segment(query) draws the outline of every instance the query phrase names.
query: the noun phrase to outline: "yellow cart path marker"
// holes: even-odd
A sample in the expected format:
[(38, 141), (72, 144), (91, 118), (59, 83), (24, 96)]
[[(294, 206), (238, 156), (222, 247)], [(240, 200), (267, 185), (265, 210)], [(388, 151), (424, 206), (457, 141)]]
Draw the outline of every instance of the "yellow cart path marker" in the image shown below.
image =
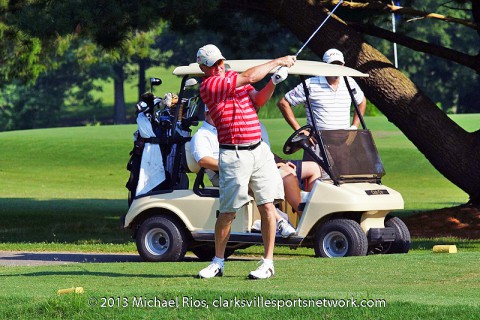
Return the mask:
[(84, 291), (83, 287), (73, 287), (71, 288), (63, 289), (59, 289), (57, 292), (57, 294), (65, 294), (70, 293), (83, 294), (84, 292)]
[(457, 249), (456, 245), (437, 245), (433, 246), (433, 253), (457, 253)]

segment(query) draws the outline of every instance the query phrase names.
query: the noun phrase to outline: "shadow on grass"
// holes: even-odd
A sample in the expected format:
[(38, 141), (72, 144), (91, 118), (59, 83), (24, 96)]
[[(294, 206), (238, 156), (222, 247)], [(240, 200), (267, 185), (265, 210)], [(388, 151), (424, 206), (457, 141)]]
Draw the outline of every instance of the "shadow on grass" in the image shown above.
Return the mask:
[(126, 200), (80, 199), (65, 199), (39, 200), (28, 198), (0, 198), (0, 218), (2, 222), (2, 228), (0, 232), (0, 241), (12, 243), (44, 242), (84, 244), (103, 243), (125, 244), (131, 241), (130, 234), (120, 228), (120, 218), (128, 209)]
[(2, 252), (0, 255), (0, 265), (6, 265), (11, 264), (15, 265), (24, 264), (36, 265), (41, 264), (54, 264), (77, 263), (98, 263), (121, 262), (138, 262), (143, 261), (139, 255), (127, 254), (108, 254), (94, 253), (90, 254), (86, 253), (73, 253), (51, 252)]
[[(54, 265), (62, 265), (76, 263), (111, 263), (134, 262), (144, 262), (139, 254), (99, 253), (53, 252), (18, 252), (0, 251), (0, 266), (31, 266)], [(182, 261), (185, 262), (201, 262), (201, 260), (189, 253)], [(228, 259), (231, 261), (248, 261), (257, 260), (257, 258), (249, 257), (233, 257)]]
[[(194, 278), (194, 275), (190, 274), (182, 274), (184, 275), (176, 274), (169, 275), (161, 274), (138, 274), (126, 273), (104, 272), (93, 272), (85, 270), (86, 271), (62, 271), (40, 272), (26, 273), (14, 275), (4, 275), (10, 277), (15, 276), (29, 276), (33, 277), (48, 276), (88, 276), (109, 277), (118, 278), (122, 277), (135, 278), (133, 277), (142, 278)], [(1, 278), (3, 275), (0, 275)]]

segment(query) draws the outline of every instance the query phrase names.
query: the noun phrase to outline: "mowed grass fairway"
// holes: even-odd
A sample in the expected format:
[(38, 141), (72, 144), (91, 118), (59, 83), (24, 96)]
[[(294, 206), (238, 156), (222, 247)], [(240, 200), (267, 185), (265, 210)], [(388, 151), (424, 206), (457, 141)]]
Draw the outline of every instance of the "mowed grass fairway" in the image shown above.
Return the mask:
[[(253, 247), (240, 251), (227, 263), (224, 278), (201, 280), (192, 277), (207, 264), (190, 257), (181, 263), (89, 263), (48, 266), (0, 267), (0, 318), (5, 319), (157, 319), (164, 318), (199, 319), (273, 317), (281, 319), (473, 319), (480, 318), (480, 272), (477, 265), (480, 260), (480, 241), (456, 239), (413, 239), (414, 249), (407, 255), (387, 255), (333, 259), (314, 259), (312, 249), (291, 250), (278, 246), (276, 250), (275, 278), (264, 281), (247, 281), (246, 274), (255, 268), (262, 247)], [(128, 233), (118, 229), (118, 219), (127, 209), (125, 182), (129, 176), (125, 168), (132, 145), (132, 135), (136, 125), (82, 127), (6, 132), (0, 133), (0, 180), (2, 184), (0, 196), (0, 250), (17, 251), (61, 251), (137, 253)], [(401, 192), (405, 201), (405, 211), (395, 213), (400, 216), (465, 203), (469, 197), (436, 171), (401, 133), (383, 117), (366, 118), (367, 124), (372, 131), (387, 173), (382, 182)], [(274, 151), (280, 154), (285, 140), (292, 132), (282, 119), (263, 120), (269, 132)], [(468, 131), (478, 130), (480, 115), (459, 115), (452, 118)], [(457, 243), (459, 254), (431, 254), (431, 244)], [(57, 295), (56, 290), (80, 286), (86, 290), (84, 294)], [(168, 302), (173, 303), (172, 307), (161, 307)]]

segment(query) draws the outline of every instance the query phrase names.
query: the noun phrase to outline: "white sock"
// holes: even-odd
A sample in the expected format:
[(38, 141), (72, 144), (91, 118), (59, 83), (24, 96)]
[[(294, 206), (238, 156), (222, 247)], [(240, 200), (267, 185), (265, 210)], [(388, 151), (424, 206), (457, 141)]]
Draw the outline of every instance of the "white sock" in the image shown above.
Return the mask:
[(263, 263), (265, 263), (269, 265), (272, 265), (273, 267), (273, 260), (269, 259), (263, 259)]
[(224, 260), (223, 258), (219, 258), (215, 256), (212, 262), (219, 264), (220, 266), (224, 266)]

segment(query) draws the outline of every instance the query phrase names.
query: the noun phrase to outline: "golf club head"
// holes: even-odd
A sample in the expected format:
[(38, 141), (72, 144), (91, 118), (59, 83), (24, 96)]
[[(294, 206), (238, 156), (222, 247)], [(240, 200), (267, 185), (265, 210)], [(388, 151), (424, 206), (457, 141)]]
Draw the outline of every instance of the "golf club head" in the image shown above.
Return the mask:
[(162, 80), (159, 78), (151, 77), (150, 80), (151, 92), (153, 92), (153, 88), (154, 86), (158, 86), (162, 84)]
[(193, 78), (190, 78), (186, 80), (185, 84), (185, 88), (193, 86), (197, 84), (198, 82), (197, 80)]
[(150, 82), (151, 86), (157, 86), (162, 84), (162, 80), (160, 78), (156, 78), (152, 77), (151, 79), (150, 77)]

